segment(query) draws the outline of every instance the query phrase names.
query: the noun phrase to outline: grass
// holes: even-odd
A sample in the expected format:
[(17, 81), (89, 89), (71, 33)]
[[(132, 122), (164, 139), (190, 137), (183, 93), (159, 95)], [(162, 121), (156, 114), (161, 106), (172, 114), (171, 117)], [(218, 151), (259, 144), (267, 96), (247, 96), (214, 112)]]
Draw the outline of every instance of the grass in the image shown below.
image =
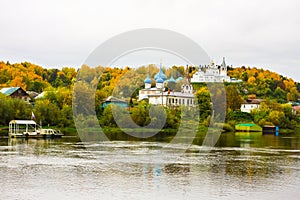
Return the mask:
[(9, 127), (7, 126), (0, 126), (0, 136), (4, 137), (2, 136), (8, 136), (8, 131)]
[(56, 128), (59, 130), (66, 136), (78, 136), (78, 135), (77, 131), (75, 127), (67, 127), (63, 128)]

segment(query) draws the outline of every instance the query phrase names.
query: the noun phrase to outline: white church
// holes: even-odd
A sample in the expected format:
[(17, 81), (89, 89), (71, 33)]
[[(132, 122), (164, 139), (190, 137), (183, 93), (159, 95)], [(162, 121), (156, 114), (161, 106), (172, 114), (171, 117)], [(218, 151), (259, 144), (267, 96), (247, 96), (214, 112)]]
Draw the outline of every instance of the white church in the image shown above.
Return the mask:
[(223, 56), (223, 61), (221, 65), (220, 66), (216, 65), (213, 61), (210, 65), (199, 66), (199, 70), (195, 73), (191, 79), (191, 83), (196, 83), (215, 82), (243, 82), (240, 80), (235, 79), (228, 76), (227, 75), (227, 67), (225, 62), (225, 58)]
[(169, 91), (164, 91), (164, 86), (166, 83), (169, 84), (176, 84), (176, 80), (174, 79), (172, 75), (168, 81), (166, 75), (162, 72), (162, 68), (160, 65), (160, 69), (159, 71), (154, 77), (155, 83), (155, 87), (151, 87), (152, 83), (152, 79), (151, 81), (149, 74), (148, 76), (144, 81), (145, 85), (145, 89), (140, 90), (139, 93), (139, 101), (144, 100), (148, 100), (150, 104), (155, 105), (161, 105), (171, 107), (184, 105), (190, 107), (196, 106), (196, 103), (194, 97), (194, 91), (192, 86), (189, 82), (187, 78), (185, 82), (181, 87), (181, 91), (175, 91), (167, 90)]

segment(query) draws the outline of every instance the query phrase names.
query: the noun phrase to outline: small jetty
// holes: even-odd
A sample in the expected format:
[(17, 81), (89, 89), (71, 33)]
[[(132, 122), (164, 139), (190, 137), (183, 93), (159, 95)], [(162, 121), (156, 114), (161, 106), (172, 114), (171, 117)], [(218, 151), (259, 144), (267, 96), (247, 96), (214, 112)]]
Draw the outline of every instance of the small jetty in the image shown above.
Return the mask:
[(263, 126), (263, 134), (279, 134), (279, 127), (277, 126), (276, 126), (267, 125)]
[(42, 127), (38, 128), (36, 122), (32, 120), (13, 120), (9, 122), (9, 134), (8, 132), (9, 137), (14, 138), (51, 138), (62, 137), (63, 135), (61, 132), (53, 129), (43, 129)]

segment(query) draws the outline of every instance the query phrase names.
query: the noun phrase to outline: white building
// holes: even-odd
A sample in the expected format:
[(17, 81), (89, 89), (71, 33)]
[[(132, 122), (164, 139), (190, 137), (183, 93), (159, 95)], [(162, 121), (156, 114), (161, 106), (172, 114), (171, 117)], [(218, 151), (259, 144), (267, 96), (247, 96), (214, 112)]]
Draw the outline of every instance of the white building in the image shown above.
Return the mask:
[(216, 82), (241, 82), (241, 80), (232, 79), (228, 76), (227, 75), (227, 67), (225, 62), (225, 58), (223, 58), (223, 61), (221, 65), (219, 66), (215, 65), (213, 61), (209, 66), (199, 66), (199, 70), (195, 73), (191, 79), (191, 82), (194, 83)]
[(250, 99), (246, 100), (242, 105), (241, 103), (241, 111), (244, 112), (250, 113), (251, 111), (255, 109), (259, 109), (260, 107), (260, 105), (262, 101), (261, 99)]
[(181, 86), (181, 90), (180, 92), (174, 91), (168, 90), (170, 91), (164, 91), (164, 84), (166, 83), (175, 84), (175, 80), (172, 75), (169, 80), (168, 80), (163, 72), (161, 66), (160, 69), (158, 73), (154, 76), (155, 82), (156, 83), (155, 87), (151, 88), (152, 80), (151, 81), (149, 74), (148, 76), (144, 81), (145, 85), (145, 89), (140, 90), (139, 93), (139, 101), (141, 100), (148, 99), (149, 103), (154, 105), (175, 106), (185, 105), (186, 106), (194, 106), (196, 103), (194, 97), (194, 93), (192, 85), (188, 83), (188, 81), (186, 81), (186, 83)]

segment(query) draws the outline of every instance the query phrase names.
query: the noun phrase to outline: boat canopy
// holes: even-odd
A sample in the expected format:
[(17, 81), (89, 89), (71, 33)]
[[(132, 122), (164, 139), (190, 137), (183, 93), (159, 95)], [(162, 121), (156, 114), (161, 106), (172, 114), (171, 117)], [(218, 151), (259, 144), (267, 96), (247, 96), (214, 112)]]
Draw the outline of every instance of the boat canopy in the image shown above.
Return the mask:
[(13, 120), (9, 122), (11, 123), (9, 124), (15, 124), (24, 125), (25, 124), (36, 125), (36, 122), (32, 120)]

